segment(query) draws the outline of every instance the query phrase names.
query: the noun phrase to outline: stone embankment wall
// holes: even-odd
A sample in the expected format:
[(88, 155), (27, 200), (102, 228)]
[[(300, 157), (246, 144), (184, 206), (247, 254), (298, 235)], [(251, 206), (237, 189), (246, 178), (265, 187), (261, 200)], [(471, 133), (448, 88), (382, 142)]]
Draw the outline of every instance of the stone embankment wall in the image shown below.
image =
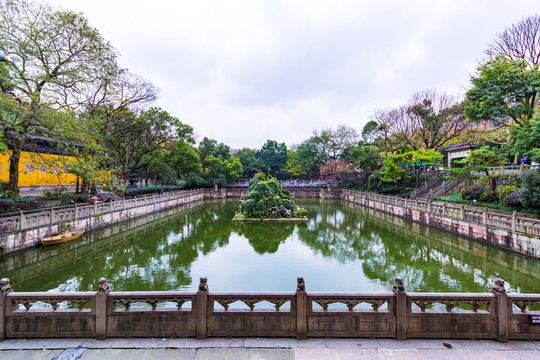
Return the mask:
[(8, 251), (17, 251), (39, 244), (39, 239), (50, 236), (55, 233), (60, 233), (68, 231), (83, 229), (94, 229), (103, 227), (116, 223), (137, 218), (151, 213), (158, 212), (205, 199), (205, 190), (192, 190), (144, 197), (126, 200), (106, 202), (89, 205), (52, 208), (46, 211), (38, 211), (23, 213), (22, 211), (15, 215), (0, 218), (0, 244), (5, 244)]
[(498, 212), (492, 212), (487, 209), (457, 204), (406, 199), (397, 197), (353, 191), (343, 190), (341, 194), (342, 199), (380, 211), (452, 232), (456, 234), (483, 241), (525, 255), (540, 259), (540, 220), (519, 216), (515, 212), (511, 214), (505, 214)]
[[(504, 289), (504, 280), (497, 279), (490, 293), (407, 293), (401, 279), (396, 279), (392, 292), (368, 293), (331, 293), (307, 292), (304, 280), (299, 277), (296, 292), (266, 293), (211, 293), (206, 278), (202, 278), (197, 292), (164, 291), (144, 292), (112, 292), (105, 279), (98, 280), (98, 292), (53, 292), (39, 293), (12, 292), (8, 279), (4, 279), (0, 292), (0, 339), (51, 338), (83, 338), (94, 337), (98, 339), (121, 337), (188, 337), (202, 339), (210, 337), (294, 337), (298, 339), (315, 338), (393, 338), (401, 340), (412, 338), (443, 339), (492, 339), (504, 342), (511, 340), (540, 340), (540, 326), (530, 320), (540, 317), (540, 312), (530, 310), (529, 306), (540, 303), (540, 294), (507, 294)], [(246, 310), (237, 308), (240, 303)], [(272, 304), (271, 309), (263, 304)], [(337, 303), (341, 308), (334, 308)]]

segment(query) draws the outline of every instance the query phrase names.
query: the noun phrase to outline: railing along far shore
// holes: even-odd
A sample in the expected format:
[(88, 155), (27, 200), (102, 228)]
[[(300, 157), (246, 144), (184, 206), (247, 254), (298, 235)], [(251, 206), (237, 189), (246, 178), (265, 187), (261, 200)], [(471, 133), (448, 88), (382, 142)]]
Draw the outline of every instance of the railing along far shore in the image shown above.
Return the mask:
[[(540, 294), (506, 294), (504, 280), (496, 279), (490, 293), (406, 293), (401, 278), (396, 278), (392, 292), (370, 293), (331, 293), (307, 292), (303, 277), (297, 278), (296, 292), (240, 293), (209, 293), (207, 279), (202, 277), (197, 292), (168, 291), (112, 292), (104, 277), (98, 280), (98, 292), (13, 292), (7, 278), (0, 280), (0, 340), (24, 338), (69, 338), (92, 337), (99, 339), (122, 337), (182, 337), (204, 339), (211, 337), (290, 337), (299, 339), (332, 337), (336, 338), (455, 339), (493, 339), (503, 342), (510, 340), (540, 340), (540, 312), (529, 309), (540, 304)], [(245, 309), (234, 308), (233, 304), (242, 304)]]
[(379, 202), (387, 205), (420, 211), (429, 214), (438, 215), (450, 218), (456, 219), (509, 231), (516, 233), (538, 238), (540, 237), (540, 219), (525, 216), (514, 211), (510, 214), (495, 211), (491, 211), (485, 207), (472, 206), (461, 204), (456, 204), (439, 201), (433, 201), (421, 199), (408, 199), (395, 196), (379, 194), (342, 189), (343, 195)]
[(195, 190), (179, 191), (162, 194), (149, 195), (130, 199), (115, 200), (104, 202), (98, 202), (94, 204), (76, 205), (57, 207), (52, 207), (46, 210), (36, 210), (23, 212), (21, 209), (16, 213), (7, 214), (0, 216), (0, 234), (25, 230), (58, 223), (72, 222), (79, 219), (91, 217), (97, 217), (114, 212), (134, 209), (142, 206), (155, 205), (165, 202), (197, 195), (205, 193), (201, 188)]

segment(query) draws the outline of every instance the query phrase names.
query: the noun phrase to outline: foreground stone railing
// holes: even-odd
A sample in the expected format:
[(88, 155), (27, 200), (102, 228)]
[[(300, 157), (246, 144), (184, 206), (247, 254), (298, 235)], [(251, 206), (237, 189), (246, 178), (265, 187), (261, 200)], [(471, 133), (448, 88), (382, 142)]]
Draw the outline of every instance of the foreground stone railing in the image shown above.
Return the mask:
[(518, 215), (515, 211), (511, 214), (506, 214), (489, 210), (485, 208), (442, 202), (434, 202), (426, 200), (414, 200), (392, 196), (348, 190), (342, 190), (341, 198), (345, 200), (415, 221), (447, 230), (461, 235), (491, 243), (525, 255), (532, 256), (540, 259), (540, 219), (536, 219)]
[[(358, 338), (362, 337), (397, 338), (496, 339), (503, 342), (512, 339), (540, 340), (540, 311), (530, 311), (528, 306), (540, 304), (540, 294), (506, 294), (503, 280), (497, 279), (490, 294), (456, 293), (406, 293), (401, 280), (397, 278), (392, 293), (307, 293), (303, 278), (298, 278), (297, 292), (269, 293), (209, 293), (206, 278), (202, 278), (197, 292), (170, 291), (166, 292), (112, 292), (104, 279), (99, 280), (97, 292), (57, 293), (13, 293), (8, 279), (2, 279), (0, 293), (0, 340), (19, 338), (53, 338), (94, 337), (101, 340), (110, 337), (191, 337), (201, 339), (209, 337), (294, 337), (301, 339), (316, 337), (335, 337)], [(229, 305), (243, 303), (248, 309), (240, 310)], [(258, 306), (266, 302), (271, 308)], [(342, 306), (335, 309), (334, 304)]]

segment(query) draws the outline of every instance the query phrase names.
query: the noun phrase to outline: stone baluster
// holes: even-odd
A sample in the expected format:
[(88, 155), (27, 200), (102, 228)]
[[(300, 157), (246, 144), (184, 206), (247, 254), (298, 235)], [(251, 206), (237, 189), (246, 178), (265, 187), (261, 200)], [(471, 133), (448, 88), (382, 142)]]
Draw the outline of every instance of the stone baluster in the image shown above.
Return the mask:
[(504, 342), (508, 342), (510, 320), (509, 317), (511, 308), (508, 303), (508, 297), (506, 293), (505, 286), (505, 282), (503, 279), (497, 278), (490, 292), (496, 296), (496, 305), (489, 308), (490, 313), (491, 312), (495, 311), (497, 318), (498, 328), (497, 326), (498, 341)]
[(517, 226), (517, 222), (516, 211), (514, 211), (512, 212), (511, 223), (511, 230), (514, 234), (516, 232)]
[(396, 336), (398, 340), (403, 340), (407, 339), (407, 315), (408, 311), (407, 306), (407, 295), (405, 291), (402, 278), (396, 276), (395, 283), (392, 289), (395, 295), (395, 308), (394, 312), (396, 317)]
[(7, 278), (2, 278), (0, 281), (0, 341), (5, 339), (5, 317), (6, 309), (9, 304), (6, 303), (6, 297), (8, 293), (13, 292), (12, 286), (11, 288), (10, 284), (10, 280)]
[(21, 231), (25, 229), (26, 227), (24, 214), (22, 210), (20, 208), (19, 211), (19, 228)]
[(483, 225), (487, 226), (487, 207), (485, 207), (483, 208), (482, 219)]
[(197, 339), (207, 339), (207, 322), (208, 300), (208, 292), (209, 290), (206, 277), (201, 277), (197, 293), (196, 298), (197, 334)]
[(297, 324), (296, 328), (297, 330), (297, 339), (306, 339), (307, 335), (307, 296), (305, 284), (303, 277), (297, 277), (296, 302)]
[(98, 291), (96, 294), (96, 339), (101, 340), (106, 338), (107, 334), (107, 326), (108, 304), (108, 295), (111, 289), (105, 278), (100, 278), (98, 281)]

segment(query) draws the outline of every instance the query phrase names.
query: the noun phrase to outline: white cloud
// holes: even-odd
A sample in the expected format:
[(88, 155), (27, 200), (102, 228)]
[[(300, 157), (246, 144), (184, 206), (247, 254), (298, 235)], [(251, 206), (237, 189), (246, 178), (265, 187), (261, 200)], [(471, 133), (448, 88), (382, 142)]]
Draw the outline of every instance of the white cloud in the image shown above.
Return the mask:
[(84, 13), (90, 21), (121, 53), (120, 63), (149, 80), (160, 88), (160, 98), (156, 104), (193, 126), (198, 134), (216, 139), (233, 147), (259, 147), (268, 139), (283, 141), (290, 145), (305, 140), (314, 130), (345, 123), (360, 130), (374, 108), (400, 105), (414, 92), (427, 88), (436, 88), (456, 92), (468, 85), (468, 74), (473, 72), (487, 45), (497, 33), (521, 18), (536, 13), (537, 0), (493, 1), (486, 0), (396, 1), (248, 1), (114, 1), (52, 0), (53, 4)]

